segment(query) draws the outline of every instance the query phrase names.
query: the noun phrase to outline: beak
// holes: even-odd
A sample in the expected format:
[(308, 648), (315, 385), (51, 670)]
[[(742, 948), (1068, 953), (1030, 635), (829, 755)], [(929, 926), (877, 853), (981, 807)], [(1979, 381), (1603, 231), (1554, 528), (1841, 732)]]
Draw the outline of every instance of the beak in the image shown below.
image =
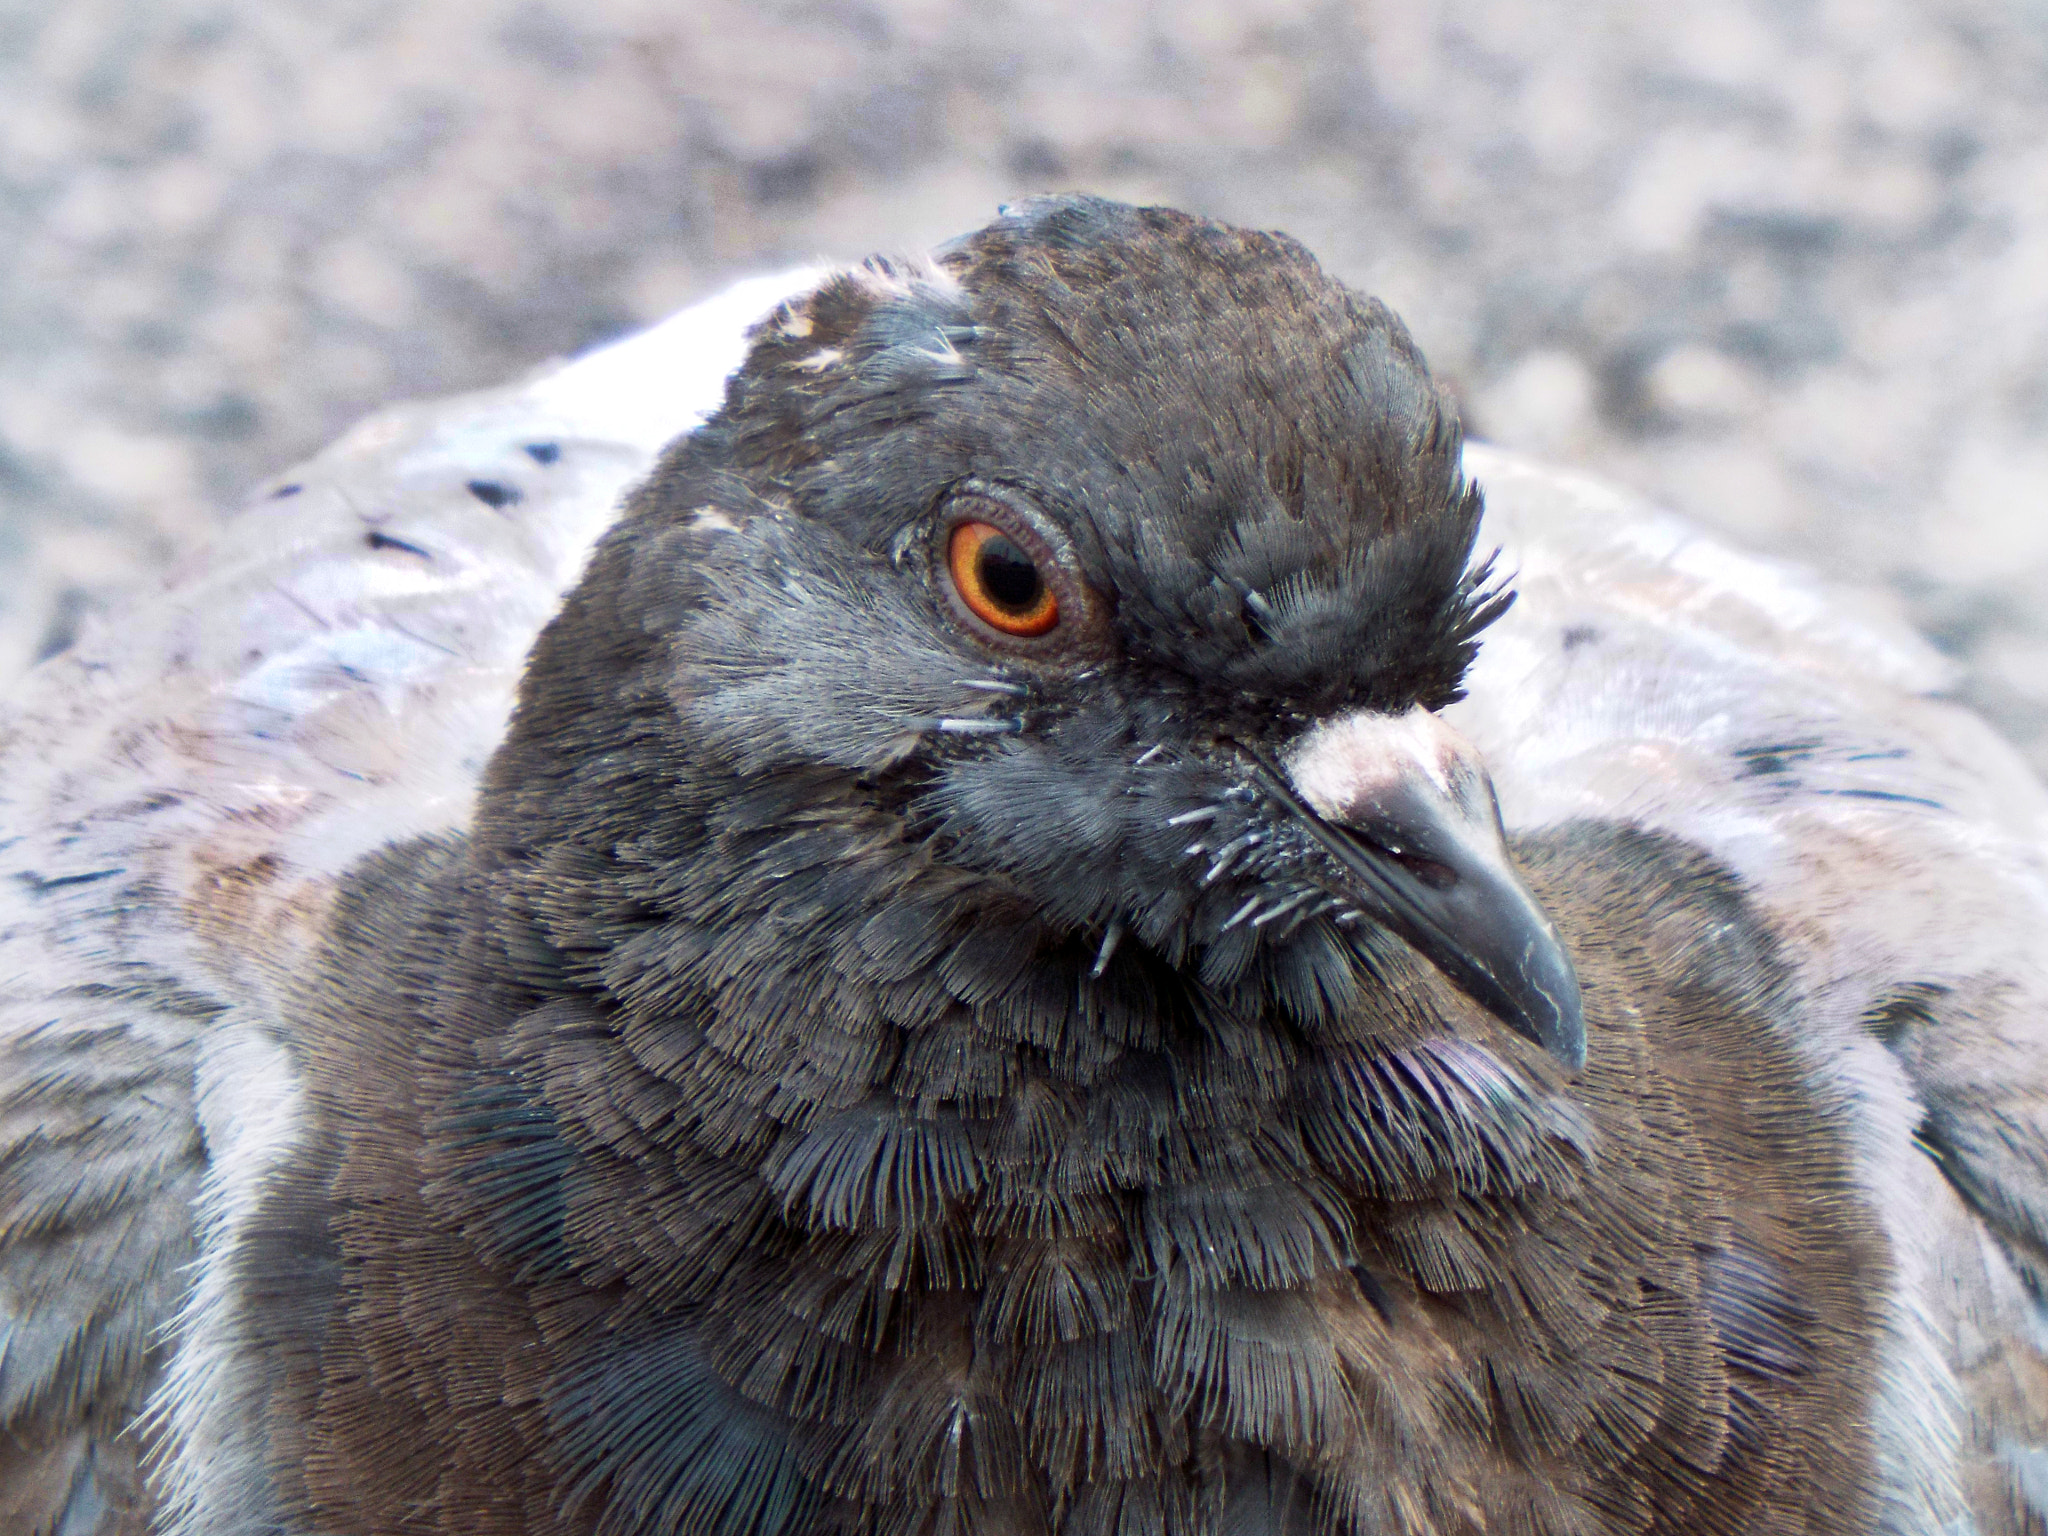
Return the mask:
[(1278, 772), (1266, 766), (1267, 786), (1357, 883), (1351, 893), (1361, 906), (1506, 1025), (1538, 1043), (1570, 1071), (1583, 1067), (1586, 1050), (1580, 984), (1557, 930), (1510, 864), (1494, 790), (1476, 749), (1437, 717), (1418, 707), (1401, 716), (1358, 712), (1319, 723), (1292, 744)]

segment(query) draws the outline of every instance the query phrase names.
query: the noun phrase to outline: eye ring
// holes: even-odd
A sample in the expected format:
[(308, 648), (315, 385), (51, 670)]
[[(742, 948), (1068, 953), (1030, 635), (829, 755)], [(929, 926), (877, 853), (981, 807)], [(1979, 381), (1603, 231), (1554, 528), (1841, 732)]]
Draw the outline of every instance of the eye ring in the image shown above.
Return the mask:
[(1033, 556), (997, 524), (971, 517), (954, 522), (946, 537), (947, 570), (955, 592), (974, 617), (1006, 636), (1022, 639), (1035, 639), (1052, 631), (1061, 621), (1061, 610), (1054, 584), (1046, 578)]
[(956, 488), (940, 507), (933, 533), (931, 573), (943, 603), (970, 634), (984, 645), (1038, 663), (1060, 663), (1099, 652), (1108, 639), (1106, 603), (1083, 578), (1065, 532), (1020, 493), (1002, 486), (970, 482)]

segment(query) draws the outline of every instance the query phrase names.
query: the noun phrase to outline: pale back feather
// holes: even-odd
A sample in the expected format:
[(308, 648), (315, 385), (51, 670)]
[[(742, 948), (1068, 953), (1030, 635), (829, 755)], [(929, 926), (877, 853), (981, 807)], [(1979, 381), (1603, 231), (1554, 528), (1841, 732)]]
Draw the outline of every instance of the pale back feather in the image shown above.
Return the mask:
[(0, 716), (0, 1417), (17, 1448), (0, 1451), (0, 1529), (113, 1532), (133, 1491), (134, 1437), (122, 1429), (156, 1385), (173, 1316), (185, 1309), (164, 1409), (181, 1445), (168, 1483), (188, 1529), (225, 1532), (254, 1516), (248, 1509), (194, 1507), (237, 1484), (224, 1464), (254, 1452), (239, 1443), (226, 1261), (270, 1163), (291, 1147), (296, 1099), (274, 999), (307, 957), (338, 874), (385, 842), (464, 826), (481, 767), (503, 730), (523, 655), (631, 485), (664, 444), (716, 406), (752, 320), (818, 275), (804, 271), (747, 282), (640, 335), (510, 388), (381, 412), (260, 493), (164, 582), (25, 679)]

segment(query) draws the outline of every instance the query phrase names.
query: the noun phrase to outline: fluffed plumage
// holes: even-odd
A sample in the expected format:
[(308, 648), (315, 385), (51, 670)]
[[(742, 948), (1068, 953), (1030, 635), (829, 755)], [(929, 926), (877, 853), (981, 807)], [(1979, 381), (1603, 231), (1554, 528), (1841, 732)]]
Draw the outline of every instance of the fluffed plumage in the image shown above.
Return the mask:
[(2039, 1530), (2048, 1499), (2040, 1288), (2048, 1276), (2048, 902), (2043, 791), (1983, 725), (1940, 699), (1940, 663), (1892, 623), (1588, 484), (1461, 442), (1455, 417), (1392, 315), (1332, 281), (1294, 244), (1168, 213), (1073, 198), (1018, 208), (932, 259), (756, 283), (524, 387), (380, 416), (255, 502), (156, 599), (38, 671), (5, 721), (0, 1131), (0, 1527), (41, 1532), (1076, 1536)]

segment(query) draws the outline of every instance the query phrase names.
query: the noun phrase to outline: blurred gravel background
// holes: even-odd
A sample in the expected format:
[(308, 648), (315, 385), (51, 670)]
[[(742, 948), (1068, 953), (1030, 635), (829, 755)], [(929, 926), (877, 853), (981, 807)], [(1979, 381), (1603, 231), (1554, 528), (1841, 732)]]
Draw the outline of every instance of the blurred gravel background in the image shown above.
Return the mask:
[(1483, 434), (1620, 478), (1750, 544), (1889, 586), (1968, 670), (1967, 691), (2048, 766), (2048, 2), (2035, 0), (1699, 0), (1677, 7), (1618, 0), (1196, 0), (668, 0), (0, 0), (0, 678), (59, 643), (81, 613), (165, 559), (249, 487), (384, 401), (489, 383), (661, 315), (728, 278), (778, 262), (917, 247), (982, 221), (1000, 200), (1036, 189), (1087, 188), (1287, 230), (1403, 313)]

